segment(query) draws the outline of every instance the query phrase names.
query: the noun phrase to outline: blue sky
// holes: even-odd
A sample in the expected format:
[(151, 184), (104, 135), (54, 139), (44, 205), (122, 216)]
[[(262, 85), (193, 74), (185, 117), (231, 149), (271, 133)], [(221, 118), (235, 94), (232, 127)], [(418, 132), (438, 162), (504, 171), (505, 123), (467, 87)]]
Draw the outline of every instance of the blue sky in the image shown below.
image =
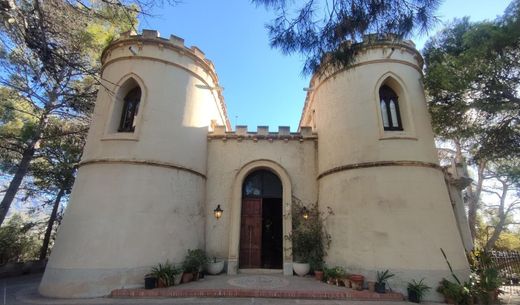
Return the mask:
[[(164, 38), (172, 34), (183, 37), (187, 46), (195, 45), (205, 52), (206, 56), (214, 62), (220, 81), (220, 85), (225, 88), (223, 93), (227, 105), (229, 118), (234, 129), (235, 125), (248, 125), (249, 130), (255, 131), (257, 125), (269, 125), (271, 131), (276, 131), (279, 126), (291, 126), (291, 131), (296, 131), (305, 97), (304, 87), (308, 87), (309, 77), (301, 75), (303, 59), (300, 55), (285, 56), (277, 49), (270, 49), (266, 26), (274, 15), (262, 7), (257, 7), (246, 0), (185, 0), (176, 6), (165, 6), (154, 11), (153, 16), (141, 21), (140, 29), (154, 29), (159, 31)], [(436, 14), (442, 21), (430, 35), (441, 29), (445, 23), (468, 15), (472, 21), (492, 19), (502, 14), (511, 0), (445, 0)], [(422, 49), (427, 37), (413, 37), (418, 49)]]

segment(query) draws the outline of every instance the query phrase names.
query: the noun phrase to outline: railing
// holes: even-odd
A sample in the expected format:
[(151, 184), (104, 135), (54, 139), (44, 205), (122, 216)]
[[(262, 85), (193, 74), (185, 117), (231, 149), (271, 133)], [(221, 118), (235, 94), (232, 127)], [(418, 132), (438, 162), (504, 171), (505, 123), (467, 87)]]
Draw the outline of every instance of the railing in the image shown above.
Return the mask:
[(491, 251), (490, 255), (491, 257), (493, 267), (499, 270), (499, 273), (505, 284), (501, 287), (505, 294), (516, 295), (520, 295), (520, 252), (516, 251)]

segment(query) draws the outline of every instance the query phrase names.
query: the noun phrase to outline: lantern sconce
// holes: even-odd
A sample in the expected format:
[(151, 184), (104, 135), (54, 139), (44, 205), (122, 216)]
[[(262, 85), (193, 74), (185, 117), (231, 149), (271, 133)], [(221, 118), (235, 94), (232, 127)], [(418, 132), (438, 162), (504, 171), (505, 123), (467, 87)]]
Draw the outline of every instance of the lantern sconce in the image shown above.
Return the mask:
[(309, 218), (309, 212), (307, 208), (305, 207), (304, 206), (301, 213), (303, 218), (306, 220)]
[(213, 210), (215, 218), (218, 220), (219, 219), (222, 217), (223, 210), (221, 209), (220, 204), (218, 204), (216, 209)]

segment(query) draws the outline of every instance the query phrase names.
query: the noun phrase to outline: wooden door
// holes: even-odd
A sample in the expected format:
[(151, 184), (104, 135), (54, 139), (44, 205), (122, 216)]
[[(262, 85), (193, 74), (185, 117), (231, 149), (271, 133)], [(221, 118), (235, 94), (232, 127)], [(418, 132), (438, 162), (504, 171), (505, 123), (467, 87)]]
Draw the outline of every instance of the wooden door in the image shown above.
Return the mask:
[(261, 268), (261, 255), (262, 233), (262, 198), (244, 198), (242, 202), (240, 241), (239, 266), (241, 268)]

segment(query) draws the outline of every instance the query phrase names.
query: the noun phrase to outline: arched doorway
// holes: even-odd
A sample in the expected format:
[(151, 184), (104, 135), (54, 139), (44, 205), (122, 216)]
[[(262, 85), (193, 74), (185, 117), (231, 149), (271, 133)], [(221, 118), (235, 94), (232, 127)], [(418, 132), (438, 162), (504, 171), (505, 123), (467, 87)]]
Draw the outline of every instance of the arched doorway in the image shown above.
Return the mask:
[(279, 177), (269, 170), (261, 169), (252, 172), (245, 178), (242, 187), (240, 238), (239, 269), (256, 268), (283, 269), (283, 192), (282, 183)]

